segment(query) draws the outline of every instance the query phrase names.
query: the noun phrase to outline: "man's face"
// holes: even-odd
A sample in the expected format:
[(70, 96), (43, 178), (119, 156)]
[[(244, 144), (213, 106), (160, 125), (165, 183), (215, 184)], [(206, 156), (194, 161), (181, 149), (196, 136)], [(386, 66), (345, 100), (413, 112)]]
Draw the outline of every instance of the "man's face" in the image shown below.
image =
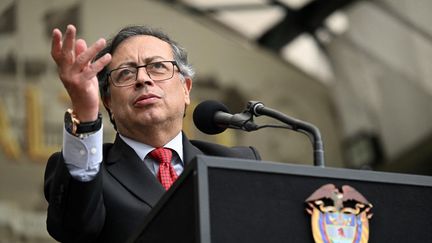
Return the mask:
[[(112, 113), (119, 132), (126, 136), (133, 137), (137, 133), (137, 129), (141, 129), (151, 127), (169, 127), (179, 131), (181, 130), (185, 107), (190, 103), (189, 93), (192, 86), (192, 81), (188, 77), (184, 82), (180, 78), (180, 74), (176, 65), (174, 68), (174, 76), (170, 79), (162, 81), (153, 81), (146, 72), (145, 68), (140, 68), (138, 72), (137, 80), (135, 84), (127, 87), (116, 87), (110, 82), (110, 97), (106, 98), (105, 101)], [(112, 62), (107, 66), (111, 70), (121, 67), (128, 66), (137, 66), (159, 61), (170, 61), (174, 60), (171, 46), (167, 43), (155, 37), (151, 36), (140, 35), (128, 38), (119, 45), (113, 54)]]

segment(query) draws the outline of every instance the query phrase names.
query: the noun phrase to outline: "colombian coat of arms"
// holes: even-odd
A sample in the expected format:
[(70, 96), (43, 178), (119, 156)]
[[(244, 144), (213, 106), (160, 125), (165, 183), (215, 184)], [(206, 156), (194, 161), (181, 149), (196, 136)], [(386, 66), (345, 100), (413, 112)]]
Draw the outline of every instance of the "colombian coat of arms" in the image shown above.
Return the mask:
[(372, 216), (371, 210), (372, 204), (367, 201), (365, 197), (352, 187), (347, 185), (342, 186), (341, 190), (332, 184), (328, 184), (321, 187), (311, 194), (306, 200), (306, 210), (311, 216), (311, 222), (313, 238), (316, 243), (367, 243), (369, 238), (369, 220)]

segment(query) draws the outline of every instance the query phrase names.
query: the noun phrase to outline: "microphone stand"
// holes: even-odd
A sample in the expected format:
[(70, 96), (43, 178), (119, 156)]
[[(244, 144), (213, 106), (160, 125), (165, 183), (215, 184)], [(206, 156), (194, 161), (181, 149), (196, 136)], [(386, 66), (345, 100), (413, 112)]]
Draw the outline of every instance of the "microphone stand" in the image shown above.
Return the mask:
[(278, 111), (264, 106), (261, 102), (257, 101), (249, 101), (246, 109), (254, 115), (256, 116), (265, 115), (276, 119), (290, 126), (292, 130), (301, 132), (306, 134), (311, 140), (313, 144), (314, 156), (314, 166), (325, 167), (324, 157), (324, 153), (323, 144), (320, 132), (318, 128), (312, 124), (292, 118)]

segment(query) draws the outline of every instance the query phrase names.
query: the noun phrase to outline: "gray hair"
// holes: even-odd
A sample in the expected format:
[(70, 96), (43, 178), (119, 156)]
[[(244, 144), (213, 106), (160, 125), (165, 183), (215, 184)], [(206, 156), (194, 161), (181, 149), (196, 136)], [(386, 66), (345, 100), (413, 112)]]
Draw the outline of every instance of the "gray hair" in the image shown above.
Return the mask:
[[(105, 48), (99, 52), (95, 58), (96, 60), (104, 55), (108, 53), (113, 54), (117, 48), (122, 42), (130, 37), (141, 35), (153, 36), (169, 44), (171, 47), (173, 53), (174, 59), (177, 63), (182, 81), (186, 78), (184, 77), (193, 78), (195, 73), (192, 66), (188, 63), (186, 50), (173, 40), (166, 34), (160, 30), (151, 28), (146, 26), (129, 26), (122, 29), (112, 38), (108, 40)], [(103, 99), (109, 96), (109, 86), (108, 73), (110, 71), (106, 65), (97, 75), (99, 82), (99, 88), (102, 99)], [(109, 114), (111, 121), (116, 129), (115, 123), (112, 118), (110, 110), (105, 106), (105, 107)]]

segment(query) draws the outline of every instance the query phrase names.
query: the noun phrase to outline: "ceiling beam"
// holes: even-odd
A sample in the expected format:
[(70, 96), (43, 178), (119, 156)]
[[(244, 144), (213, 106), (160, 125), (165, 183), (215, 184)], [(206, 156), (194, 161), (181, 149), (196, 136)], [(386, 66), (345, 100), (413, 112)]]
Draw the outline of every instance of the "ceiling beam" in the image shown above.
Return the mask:
[(291, 9), (278, 1), (272, 1), (272, 4), (275, 4), (284, 8), (286, 13), (285, 18), (283, 19), (277, 24), (263, 34), (257, 40), (258, 43), (263, 46), (277, 52), (281, 50), (284, 46), (301, 34), (305, 32), (312, 34), (321, 26), (327, 17), (337, 10), (345, 7), (358, 0), (316, 0), (307, 4), (303, 7), (297, 10)]

